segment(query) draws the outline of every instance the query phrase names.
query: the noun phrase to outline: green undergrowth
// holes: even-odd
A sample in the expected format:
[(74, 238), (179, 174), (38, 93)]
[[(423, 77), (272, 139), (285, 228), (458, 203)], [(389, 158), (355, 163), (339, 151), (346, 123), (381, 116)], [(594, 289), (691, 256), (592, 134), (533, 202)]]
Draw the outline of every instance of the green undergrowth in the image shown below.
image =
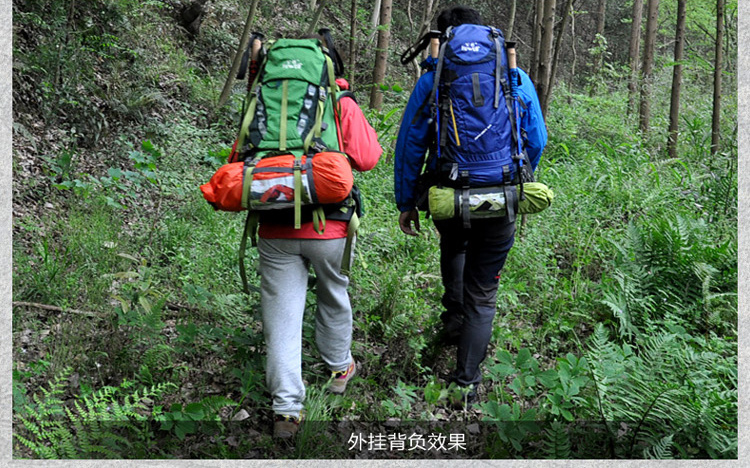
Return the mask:
[[(391, 90), (384, 110), (367, 112), (386, 152), (375, 170), (354, 176), (366, 200), (349, 290), (354, 312), (353, 353), (360, 366), (344, 397), (324, 392), (329, 375), (314, 345), (314, 286), (309, 293), (303, 333), (303, 377), (307, 383), (308, 422), (293, 446), (271, 440), (272, 413), (264, 375), (264, 347), (258, 293), (242, 294), (237, 260), (245, 213), (216, 212), (203, 200), (199, 188), (225, 160), (236, 129), (237, 101), (213, 115), (207, 109), (222, 80), (195, 65), (180, 45), (157, 41), (154, 29), (133, 30), (141, 39), (95, 41), (84, 33), (69, 39), (66, 54), (77, 44), (90, 44), (76, 54), (120, 76), (143, 72), (139, 81), (149, 92), (113, 81), (109, 88), (116, 111), (79, 113), (81, 124), (43, 152), (41, 174), (14, 181), (14, 197), (40, 209), (13, 219), (13, 301), (13, 336), (14, 457), (25, 458), (341, 458), (360, 454), (348, 449), (347, 423), (371, 432), (395, 434), (399, 422), (457, 424), (453, 429), (474, 441), (464, 456), (479, 458), (737, 458), (737, 182), (736, 103), (728, 102), (724, 148), (716, 157), (708, 154), (710, 97), (688, 87), (678, 159), (666, 158), (660, 120), (647, 138), (637, 134), (625, 111), (626, 92), (614, 86), (609, 94), (594, 97), (559, 86), (547, 118), (550, 140), (535, 176), (556, 192), (552, 207), (518, 222), (516, 240), (500, 279), (492, 342), (485, 361), (480, 403), (470, 410), (454, 410), (450, 401), (461, 395), (444, 380), (455, 360), (455, 350), (434, 347), (441, 306), (438, 236), (431, 220), (421, 219), (421, 235), (411, 238), (399, 231), (393, 192), (393, 144), (406, 94)], [(82, 78), (83, 89), (68, 81), (47, 89), (70, 113), (94, 86)], [(161, 50), (153, 69), (129, 69), (125, 64), (141, 50)], [(35, 73), (56, 59), (48, 51), (23, 65)], [(119, 7), (105, 11), (117, 25), (136, 2), (115, 2)], [(216, 28), (193, 53), (203, 53), (229, 33)], [(251, 283), (258, 286), (257, 252), (250, 248), (246, 260)], [(142, 13), (161, 25), (160, 2), (150, 2)], [(24, 143), (31, 128), (24, 119), (13, 129)], [(128, 122), (135, 131), (115, 136), (114, 122)], [(45, 115), (54, 113), (54, 106), (32, 92)], [(169, 107), (168, 118), (148, 118), (151, 112)], [(81, 136), (82, 127), (105, 130)], [(91, 150), (101, 138), (107, 149)], [(25, 167), (17, 156), (14, 171)], [(403, 455), (420, 459), (420, 451)]]
[[(365, 196), (365, 210), (350, 287), (355, 322), (353, 351), (362, 368), (347, 397), (333, 397), (322, 391), (327, 376), (315, 347), (311, 312), (303, 329), (303, 375), (308, 382), (310, 417), (317, 421), (473, 420), (492, 428), (479, 456), (500, 457), (732, 457), (736, 455), (736, 286), (736, 190), (724, 192), (695, 159), (667, 160), (624, 131), (588, 140), (571, 122), (578, 99), (604, 110), (605, 105), (571, 93), (572, 107), (555, 106), (550, 121), (551, 141), (536, 176), (556, 191), (553, 207), (518, 223), (518, 236), (500, 280), (497, 315), (482, 388), (483, 402), (472, 412), (456, 412), (448, 405), (453, 389), (442, 380), (454, 359), (450, 351), (434, 351), (431, 340), (437, 328), (441, 293), (438, 236), (430, 220), (422, 220), (422, 234), (412, 239), (399, 232), (393, 196), (389, 147), (375, 170), (355, 176)], [(325, 449), (300, 437), (306, 451), (283, 451), (268, 438), (270, 412), (263, 374), (263, 346), (258, 294), (241, 294), (236, 253), (245, 215), (212, 211), (197, 190), (226, 155), (225, 142), (195, 128), (195, 138), (188, 149), (166, 140), (131, 149), (132, 168), (108, 172), (109, 182), (93, 181), (86, 191), (58, 184), (53, 202), (65, 208), (63, 224), (59, 212), (40, 217), (39, 224), (19, 223), (15, 246), (14, 300), (56, 305), (97, 314), (83, 317), (63, 311), (52, 317), (21, 308), (14, 310), (14, 336), (29, 343), (15, 354), (14, 405), (19, 422), (17, 454), (29, 456), (122, 456), (132, 443), (143, 456), (256, 457), (347, 457), (347, 451)], [(63, 409), (90, 404), (107, 387), (117, 388), (131, 399), (158, 388), (153, 407), (142, 409), (154, 425), (105, 427), (117, 435), (110, 447), (97, 445), (104, 429), (84, 426), (64, 435), (64, 420), (76, 425), (81, 416)], [(39, 394), (59, 375), (53, 391), (68, 392), (62, 408), (40, 407)], [(236, 442), (232, 416), (243, 415), (255, 430), (250, 438)], [(223, 441), (210, 448), (199, 441), (202, 433)], [(247, 262), (254, 285), (255, 251), (250, 249)], [(179, 164), (188, 150), (194, 165)], [(598, 438), (588, 442), (587, 431), (594, 431)], [(83, 176), (72, 171), (64, 181)], [(39, 426), (47, 416), (54, 426)], [(312, 291), (307, 306), (315, 308)]]

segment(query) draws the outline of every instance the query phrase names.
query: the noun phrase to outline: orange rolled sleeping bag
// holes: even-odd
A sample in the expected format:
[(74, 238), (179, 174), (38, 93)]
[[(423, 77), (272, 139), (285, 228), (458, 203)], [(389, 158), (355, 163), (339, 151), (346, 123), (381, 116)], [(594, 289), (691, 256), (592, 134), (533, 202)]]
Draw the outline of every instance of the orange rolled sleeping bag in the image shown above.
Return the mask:
[[(346, 199), (353, 187), (353, 176), (350, 163), (347, 156), (343, 153), (330, 151), (315, 154), (312, 158), (312, 172), (315, 196), (314, 203), (329, 204), (341, 202)], [(243, 177), (243, 171), (245, 163), (241, 162), (227, 164), (219, 168), (208, 183), (200, 187), (204, 197), (215, 209), (225, 211), (242, 211)], [(289, 169), (293, 169), (295, 157), (291, 155), (282, 155), (259, 159), (252, 172), (253, 180), (288, 179), (290, 175)], [(303, 155), (300, 160), (303, 167), (306, 163), (307, 157)], [(302, 174), (303, 181), (310, 180), (303, 169)], [(285, 172), (276, 172), (269, 170), (274, 168), (285, 169)], [(264, 172), (256, 172), (255, 169), (264, 169)]]
[(318, 202), (324, 204), (343, 202), (349, 195), (353, 187), (353, 175), (350, 161), (344, 153), (336, 152), (322, 152), (317, 154), (312, 158), (313, 174)]
[(243, 177), (244, 162), (236, 162), (222, 165), (211, 178), (209, 182), (199, 187), (207, 202), (213, 206), (215, 210), (230, 211), (241, 211), (246, 209), (242, 207)]

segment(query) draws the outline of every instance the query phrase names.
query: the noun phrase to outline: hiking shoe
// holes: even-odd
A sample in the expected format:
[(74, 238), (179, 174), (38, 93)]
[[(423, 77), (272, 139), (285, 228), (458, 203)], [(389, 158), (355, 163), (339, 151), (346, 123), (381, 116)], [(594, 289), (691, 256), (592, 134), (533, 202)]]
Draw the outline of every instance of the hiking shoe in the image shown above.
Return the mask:
[(438, 341), (441, 345), (446, 346), (457, 346), (460, 340), (462, 332), (460, 325), (457, 327), (451, 327), (445, 326), (439, 331), (438, 336)]
[(332, 381), (328, 387), (328, 391), (335, 394), (343, 394), (346, 388), (348, 382), (356, 373), (356, 364), (353, 359), (346, 370), (340, 371), (332, 371), (331, 377)]
[(471, 409), (473, 405), (479, 401), (478, 394), (475, 385), (463, 386), (454, 386), (452, 385), (448, 388), (453, 387), (453, 391), (449, 394), (449, 401), (451, 406), (454, 410)]
[(463, 316), (456, 316), (455, 314), (451, 315), (446, 311), (442, 313), (440, 317), (443, 324), (437, 336), (438, 342), (444, 346), (458, 345), (461, 337), (464, 321)]
[(274, 422), (273, 435), (274, 438), (288, 439), (293, 437), (296, 433), (302, 420), (302, 413), (298, 418), (292, 415), (280, 414), (276, 414)]

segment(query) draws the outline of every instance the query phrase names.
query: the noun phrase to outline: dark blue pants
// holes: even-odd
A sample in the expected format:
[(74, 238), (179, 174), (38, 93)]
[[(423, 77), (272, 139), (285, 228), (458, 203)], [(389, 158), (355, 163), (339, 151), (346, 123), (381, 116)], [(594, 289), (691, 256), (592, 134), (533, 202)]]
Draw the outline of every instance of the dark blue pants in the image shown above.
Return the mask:
[(499, 276), (514, 241), (515, 223), (503, 218), (472, 220), (470, 229), (465, 229), (461, 220), (434, 221), (440, 234), (441, 272), (445, 291), (442, 301), (446, 311), (440, 315), (446, 329), (461, 329), (457, 353), (457, 368), (450, 379), (462, 386), (479, 383), (481, 379), (480, 364), (486, 356), (487, 348), (492, 334), (493, 320), (496, 310), (496, 299)]

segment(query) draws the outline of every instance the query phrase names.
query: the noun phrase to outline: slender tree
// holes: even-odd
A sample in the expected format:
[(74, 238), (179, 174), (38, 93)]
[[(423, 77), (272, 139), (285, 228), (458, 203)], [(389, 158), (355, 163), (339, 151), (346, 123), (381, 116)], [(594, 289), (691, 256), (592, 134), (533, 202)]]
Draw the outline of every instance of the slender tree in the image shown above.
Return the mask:
[(371, 32), (367, 42), (371, 44), (376, 34), (380, 21), (381, 10), (382, 4), (382, 0), (375, 0), (370, 21)]
[(506, 33), (506, 39), (512, 42), (512, 37), (514, 29), (516, 13), (517, 9), (517, 0), (512, 0), (509, 16), (509, 21)]
[(563, 16), (558, 35), (555, 40), (555, 44), (550, 75), (550, 89), (547, 94), (549, 94), (554, 83), (557, 70), (559, 55), (562, 45), (564, 33), (569, 19), (572, 14), (572, 8), (574, 0), (567, 0), (564, 8), (562, 12)]
[(576, 75), (577, 65), (576, 32), (576, 12), (572, 10), (570, 14), (571, 32), (571, 40), (570, 40), (572, 56), (573, 56), (571, 63), (571, 75), (574, 76)]
[(648, 0), (647, 30), (644, 43), (642, 73), (642, 80), (639, 119), (639, 127), (641, 132), (647, 133), (649, 128), (650, 114), (650, 101), (652, 92), (653, 80), (652, 74), (653, 70), (654, 54), (655, 43), (658, 25), (658, 14), (659, 0)]
[(675, 37), (674, 64), (671, 96), (669, 133), (668, 144), (668, 153), (670, 158), (677, 158), (677, 153), (678, 127), (679, 121), (680, 93), (682, 78), (682, 63), (684, 49), (685, 35), (686, 6), (687, 0), (678, 0), (678, 6), (676, 32)]
[[(597, 12), (596, 35), (594, 42), (594, 47), (599, 47), (598, 37), (604, 37), (604, 31), (606, 15), (606, 7), (607, 3), (606, 0), (599, 0)], [(603, 64), (603, 50), (596, 58), (594, 65), (594, 74), (598, 74)]]
[[(426, 0), (421, 23), (419, 30), (416, 36), (415, 41), (420, 38), (429, 31), (434, 17), (438, 10), (440, 1), (438, 0)], [(418, 60), (416, 57), (412, 62), (414, 66), (413, 84), (415, 84), (421, 74)], [(429, 50), (425, 50), (422, 58), (425, 58)]]
[[(328, 0), (320, 0), (320, 1), (309, 26), (308, 27), (307, 34), (311, 34), (315, 31), (321, 15), (324, 8)], [(310, 4), (313, 6), (315, 4)]]
[(643, 8), (643, 0), (634, 0), (633, 9), (633, 19), (631, 27), (631, 32), (629, 54), (630, 75), (628, 85), (628, 114), (631, 115), (635, 108), (636, 97), (638, 88), (638, 80), (639, 56)]
[(383, 95), (379, 87), (384, 81), (386, 75), (388, 52), (390, 40), (390, 32), (392, 9), (392, 0), (382, 0), (380, 16), (380, 25), (378, 35), (375, 64), (373, 72), (372, 84), (369, 107), (379, 110), (382, 105)]
[(76, 9), (76, 4), (75, 0), (71, 0), (68, 7), (68, 12), (63, 43), (63, 47), (58, 44), (57, 51), (57, 57), (53, 82), (54, 86), (59, 86), (61, 84), (62, 74), (63, 54), (68, 44), (71, 30), (73, 30), (73, 22)]
[(248, 45), (248, 43), (252, 26), (259, 0), (253, 0), (251, 4), (240, 41), (232, 63), (232, 66), (220, 96), (217, 106), (218, 109), (225, 104), (229, 97), (241, 63), (242, 57)]
[(549, 103), (551, 82), (550, 84), (551, 68), (551, 63), (555, 16), (556, 0), (545, 0), (544, 5), (544, 14), (540, 53), (538, 65), (538, 74), (536, 86), (541, 102), (542, 113), (546, 116)]
[(348, 62), (349, 80), (351, 85), (354, 86), (355, 74), (356, 57), (357, 37), (357, 14), (358, 4), (357, 0), (351, 0), (350, 30), (349, 53)]
[(717, 0), (715, 53), (714, 80), (713, 110), (712, 123), (711, 155), (717, 153), (720, 148), (720, 128), (721, 106), (721, 83), (723, 55), (724, 20), (725, 6), (725, 0)]
[(538, 80), (538, 72), (540, 57), (542, 31), (543, 27), (544, 10), (545, 0), (536, 0), (534, 7), (534, 23), (532, 37), (532, 51), (531, 63), (529, 71), (530, 78), (536, 83)]

